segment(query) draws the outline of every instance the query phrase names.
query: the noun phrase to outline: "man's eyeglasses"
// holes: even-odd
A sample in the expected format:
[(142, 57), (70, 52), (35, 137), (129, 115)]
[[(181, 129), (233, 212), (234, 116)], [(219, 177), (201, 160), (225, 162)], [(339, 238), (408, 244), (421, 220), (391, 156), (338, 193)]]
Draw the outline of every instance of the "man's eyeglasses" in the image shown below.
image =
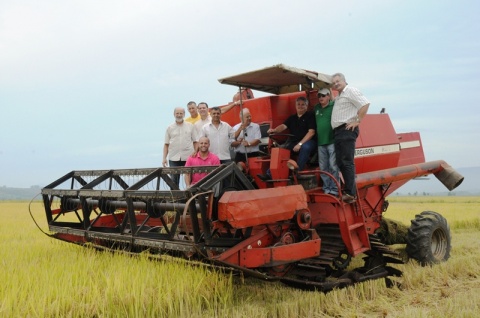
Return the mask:
[(320, 98), (328, 96), (323, 94), (318, 94), (319, 99)]

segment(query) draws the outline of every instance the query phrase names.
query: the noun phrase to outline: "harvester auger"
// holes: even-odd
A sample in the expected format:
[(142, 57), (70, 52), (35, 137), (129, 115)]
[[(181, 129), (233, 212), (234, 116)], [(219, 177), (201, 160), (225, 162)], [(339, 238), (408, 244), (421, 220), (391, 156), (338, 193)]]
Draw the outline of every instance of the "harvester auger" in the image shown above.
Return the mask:
[[(450, 231), (446, 220), (439, 213), (427, 211), (417, 215), (406, 235), (399, 242), (387, 237), (381, 230), (385, 221), (383, 215), (388, 209), (387, 196), (411, 179), (433, 174), (451, 191), (463, 181), (463, 177), (443, 161), (425, 162), (419, 133), (396, 133), (387, 114), (365, 115), (356, 147), (357, 201), (351, 204), (343, 203), (340, 196), (323, 193), (321, 174), (332, 176), (312, 165), (299, 173), (295, 168), (296, 164), (289, 151), (272, 145), (272, 140), (265, 136), (263, 147), (264, 155), (248, 159), (246, 165), (229, 164), (212, 167), (190, 167), (72, 171), (41, 190), (48, 224), (53, 237), (64, 241), (106, 249), (165, 254), (206, 262), (262, 279), (279, 281), (300, 288), (327, 291), (371, 279), (383, 278), (390, 284), (389, 277), (402, 275), (396, 264), (404, 263), (399, 253), (387, 245), (405, 242), (407, 254), (424, 265), (448, 260), (450, 252)], [(254, 120), (268, 127), (276, 126), (294, 111), (294, 100), (299, 96), (305, 96), (313, 100), (319, 88), (329, 86), (329, 76), (317, 73), (278, 65), (273, 67), (220, 80), (234, 85), (281, 94), (242, 101), (242, 105), (249, 108)], [(172, 174), (207, 172), (206, 176), (190, 188), (181, 190), (173, 181)], [(238, 110), (223, 114), (222, 119), (233, 125), (238, 121)], [(352, 268), (351, 260), (356, 257), (363, 257), (363, 266)], [(269, 168), (272, 180), (263, 180), (257, 175), (265, 173)], [(298, 85), (308, 85), (307, 91), (288, 91)]]

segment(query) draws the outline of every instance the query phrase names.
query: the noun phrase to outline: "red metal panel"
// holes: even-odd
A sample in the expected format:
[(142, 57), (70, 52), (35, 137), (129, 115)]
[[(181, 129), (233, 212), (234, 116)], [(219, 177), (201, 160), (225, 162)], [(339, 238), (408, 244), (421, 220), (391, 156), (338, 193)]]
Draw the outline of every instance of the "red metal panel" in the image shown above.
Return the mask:
[[(252, 122), (258, 123), (261, 122), (271, 122), (272, 120), (272, 102), (270, 96), (269, 96), (243, 101), (242, 108), (248, 108), (252, 116)], [(221, 116), (222, 121), (229, 123), (232, 127), (240, 122), (240, 116), (239, 118), (240, 110), (240, 106), (236, 106)]]
[(281, 124), (291, 115), (296, 113), (295, 100), (300, 96), (305, 96), (305, 92), (296, 92), (298, 93), (293, 93), (277, 96), (272, 96), (272, 105), (274, 106), (272, 110), (273, 124), (273, 128)]
[(249, 172), (251, 176), (255, 179), (255, 181), (259, 188), (264, 188), (271, 187), (269, 183), (266, 183), (258, 178), (258, 174), (265, 174), (270, 165), (270, 158), (257, 157), (253, 157), (248, 159), (249, 168)]
[[(408, 165), (424, 163), (425, 159), (421, 138), (419, 132), (411, 132), (409, 133), (402, 133), (398, 134), (400, 145), (400, 155), (399, 162), (398, 166), (404, 166)], [(385, 195), (387, 196), (402, 186), (409, 181), (408, 179), (396, 182), (394, 182)]]
[(271, 153), (270, 157), (259, 157), (255, 158), (253, 157), (248, 159), (249, 167), (249, 172), (251, 176), (253, 176), (259, 188), (269, 188), (287, 185), (287, 181), (265, 182), (258, 178), (258, 174), (265, 174), (268, 168), (269, 169), (273, 180), (274, 179), (279, 180), (287, 180), (289, 175), (289, 171), (287, 163), (290, 158), (290, 151), (282, 148), (277, 147), (271, 149)]
[(320, 256), (321, 239), (318, 238), (313, 240), (272, 247), (244, 249), (240, 251), (240, 266), (250, 268), (281, 265), (286, 263), (290, 263), (304, 259)]
[[(252, 121), (257, 123), (262, 122), (271, 122), (271, 127), (275, 127), (281, 124), (291, 115), (296, 113), (295, 100), (300, 96), (306, 96), (306, 92), (298, 92), (281, 95), (275, 95), (262, 97), (243, 101), (243, 107), (249, 109), (252, 116)], [(240, 107), (236, 105), (233, 109), (222, 115), (222, 120), (229, 123), (232, 127), (240, 121), (239, 118)]]
[(242, 228), (264, 224), (269, 224), (293, 218), (295, 211), (308, 208), (306, 194), (301, 185), (295, 185), (293, 186), (254, 190), (225, 192), (218, 204), (218, 219), (221, 221), (227, 221), (233, 228)]
[[(233, 247), (227, 250), (221, 254), (216, 257), (217, 260), (233, 264), (240, 264), (240, 253), (242, 249), (247, 249), (252, 248), (255, 246), (259, 247), (266, 246), (270, 246), (273, 242), (273, 233), (265, 228), (263, 228)], [(280, 233), (276, 233), (276, 235), (280, 235)]]
[(320, 200), (326, 200), (323, 198), (328, 196), (323, 193), (323, 197), (315, 198), (319, 202), (313, 203), (309, 203), (309, 208), (311, 212), (312, 229), (321, 224), (338, 224), (338, 220), (337, 211), (339, 203), (323, 202)]
[(363, 188), (358, 189), (358, 195), (361, 199), (361, 207), (365, 216), (365, 223), (366, 229), (369, 234), (373, 234), (378, 227), (379, 229), (382, 216), (383, 208), (383, 204), (385, 200), (385, 197), (382, 192), (383, 188), (378, 186), (369, 187)]
[(345, 205), (341, 208), (337, 209), (337, 213), (339, 221), (340, 231), (342, 235), (343, 240), (349, 252), (353, 257), (365, 251), (370, 249), (370, 244), (367, 231), (366, 232), (365, 221), (364, 216), (362, 212), (357, 210), (354, 204), (348, 204), (350, 205)]
[(425, 158), (421, 138), (419, 132), (411, 132), (409, 133), (402, 133), (398, 134), (400, 145), (401, 151), (399, 163), (399, 166), (423, 163), (425, 162)]
[(356, 143), (355, 164), (357, 173), (364, 173), (366, 172), (397, 167), (400, 154), (400, 149), (398, 137), (390, 120), (388, 114), (367, 114), (360, 125), (360, 134)]
[[(272, 178), (278, 180), (286, 180), (289, 175), (289, 171), (287, 163), (290, 158), (290, 151), (286, 149), (280, 148), (272, 148), (271, 153), (271, 157), (270, 170)], [(275, 186), (283, 186), (287, 185), (287, 181), (281, 182), (276, 182)]]
[(110, 227), (114, 228), (118, 225), (117, 221), (122, 223), (125, 216), (125, 214), (123, 213), (119, 213), (115, 214), (115, 218), (113, 215), (109, 214), (101, 216), (95, 223), (96, 228), (97, 227)]

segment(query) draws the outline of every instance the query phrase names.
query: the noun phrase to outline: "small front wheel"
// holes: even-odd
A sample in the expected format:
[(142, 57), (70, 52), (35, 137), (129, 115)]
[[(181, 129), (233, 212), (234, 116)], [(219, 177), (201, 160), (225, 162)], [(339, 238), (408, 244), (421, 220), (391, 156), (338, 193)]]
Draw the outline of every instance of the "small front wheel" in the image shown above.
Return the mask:
[(438, 263), (445, 261), (450, 257), (451, 241), (450, 229), (446, 219), (437, 212), (429, 211), (425, 211), (415, 216), (414, 220), (411, 221), (411, 225), (408, 231), (406, 242), (407, 240), (406, 251), (409, 257), (415, 259), (422, 265), (428, 265)]

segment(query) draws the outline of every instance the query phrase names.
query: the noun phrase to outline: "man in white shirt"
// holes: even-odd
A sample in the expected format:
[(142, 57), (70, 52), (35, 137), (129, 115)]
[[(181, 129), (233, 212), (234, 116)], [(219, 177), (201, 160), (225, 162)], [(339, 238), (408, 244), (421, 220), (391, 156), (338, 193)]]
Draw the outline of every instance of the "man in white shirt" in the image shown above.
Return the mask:
[(347, 203), (352, 203), (356, 201), (356, 193), (355, 170), (354, 157), (356, 140), (359, 134), (359, 126), (361, 121), (366, 114), (368, 110), (370, 103), (362, 93), (357, 89), (348, 85), (346, 81), (345, 76), (341, 73), (337, 73), (332, 76), (333, 87), (340, 93), (335, 99), (332, 112), (331, 123), (334, 133), (335, 152), (337, 159), (337, 164), (343, 176), (345, 182), (342, 200)]
[[(192, 124), (184, 121), (185, 111), (182, 107), (177, 107), (174, 111), (175, 122), (167, 127), (165, 135), (165, 141), (163, 151), (163, 166), (167, 167), (167, 156), (168, 158), (168, 166), (173, 167), (184, 166), (189, 156), (196, 152), (198, 139), (196, 130)], [(177, 186), (179, 185), (180, 175), (175, 173), (172, 177)]]
[(248, 108), (244, 108), (240, 114), (241, 122), (233, 127), (234, 134), (230, 141), (231, 141), (230, 145), (233, 147), (236, 154), (235, 158), (235, 162), (246, 162), (247, 158), (260, 156), (259, 150), (259, 146), (261, 137), (261, 133), (259, 125), (255, 123), (252, 123), (252, 118), (250, 112)]
[[(197, 107), (199, 116), (198, 115), (197, 119), (194, 124), (196, 129), (197, 129), (197, 134), (200, 136), (202, 133), (202, 129), (204, 125), (211, 122), (212, 118), (210, 113), (209, 112), (208, 104), (205, 102), (200, 102)], [(222, 114), (229, 111), (230, 110), (234, 107), (241, 104), (238, 100), (234, 102), (230, 103), (227, 105), (220, 108)]]
[(197, 131), (197, 135), (201, 135), (203, 126), (211, 122), (211, 117), (208, 110), (208, 105), (206, 102), (202, 102), (197, 105), (199, 116), (200, 114), (200, 119), (196, 121), (194, 125)]
[(230, 148), (230, 144), (229, 140), (233, 135), (233, 129), (228, 123), (221, 121), (221, 109), (218, 107), (213, 107), (210, 111), (210, 115), (212, 119), (210, 123), (206, 124), (202, 127), (202, 131), (201, 136), (209, 137), (210, 143), (210, 151), (219, 157), (221, 164), (226, 164), (231, 162)]

